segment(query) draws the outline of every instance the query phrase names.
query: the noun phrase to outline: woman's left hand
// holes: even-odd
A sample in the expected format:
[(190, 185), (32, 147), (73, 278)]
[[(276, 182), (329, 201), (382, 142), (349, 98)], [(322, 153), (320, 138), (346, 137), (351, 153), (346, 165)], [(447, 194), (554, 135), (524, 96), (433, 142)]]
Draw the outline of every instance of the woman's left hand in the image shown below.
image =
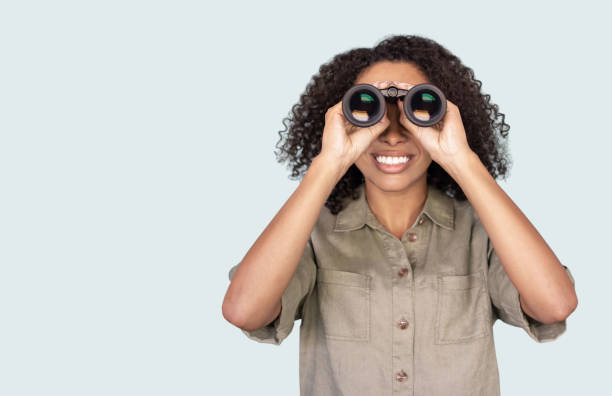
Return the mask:
[[(468, 155), (473, 153), (468, 144), (464, 127), (461, 118), (459, 108), (449, 100), (447, 100), (447, 107), (445, 115), (441, 122), (431, 127), (421, 127), (414, 124), (406, 117), (403, 108), (403, 101), (398, 100), (397, 103), (399, 110), (400, 117), (399, 121), (419, 142), (428, 152), (434, 161), (441, 165), (449, 164), (460, 161)], [(414, 86), (413, 84), (397, 82), (393, 82), (396, 87), (407, 90)]]

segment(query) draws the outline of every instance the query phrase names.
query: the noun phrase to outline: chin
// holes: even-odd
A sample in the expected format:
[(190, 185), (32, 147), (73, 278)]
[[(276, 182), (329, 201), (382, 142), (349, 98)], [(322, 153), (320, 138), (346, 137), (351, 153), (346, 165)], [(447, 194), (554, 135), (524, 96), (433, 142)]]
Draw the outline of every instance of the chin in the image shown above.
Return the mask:
[(367, 182), (374, 185), (379, 189), (383, 191), (388, 192), (404, 191), (417, 182), (419, 178), (409, 177), (405, 175), (401, 175), (396, 175), (377, 175), (376, 177), (370, 178), (366, 177)]

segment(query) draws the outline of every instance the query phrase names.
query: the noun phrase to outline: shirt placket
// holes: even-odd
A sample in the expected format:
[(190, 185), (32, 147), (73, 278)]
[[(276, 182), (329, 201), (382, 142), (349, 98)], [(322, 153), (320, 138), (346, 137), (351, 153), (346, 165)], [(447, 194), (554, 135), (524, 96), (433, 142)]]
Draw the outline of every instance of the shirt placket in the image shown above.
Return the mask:
[[(420, 228), (416, 227), (408, 231), (400, 240), (387, 233), (385, 237), (386, 250), (392, 264), (392, 327), (392, 349), (393, 395), (412, 395), (414, 388), (414, 342), (415, 336), (413, 323), (415, 315), (414, 298), (414, 292), (415, 282), (413, 269), (406, 250), (412, 251), (418, 249), (423, 235)], [(423, 224), (425, 218), (421, 215), (417, 222), (418, 226)], [(407, 244), (406, 249), (403, 244)]]

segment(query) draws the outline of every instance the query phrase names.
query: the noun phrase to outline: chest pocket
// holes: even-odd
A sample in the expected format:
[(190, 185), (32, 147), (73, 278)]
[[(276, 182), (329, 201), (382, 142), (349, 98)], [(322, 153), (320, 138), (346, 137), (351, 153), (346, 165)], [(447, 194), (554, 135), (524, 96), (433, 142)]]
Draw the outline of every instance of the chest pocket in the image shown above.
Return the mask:
[(491, 335), (491, 328), (487, 320), (489, 298), (485, 286), (485, 278), (481, 271), (465, 275), (439, 275), (437, 279), (438, 294), (435, 330), (435, 344), (446, 344), (467, 342)]
[(326, 338), (330, 339), (360, 341), (368, 341), (370, 336), (370, 290), (371, 276), (357, 273), (319, 268), (317, 272), (317, 280), (316, 284), (319, 298), (319, 305), (323, 330)]

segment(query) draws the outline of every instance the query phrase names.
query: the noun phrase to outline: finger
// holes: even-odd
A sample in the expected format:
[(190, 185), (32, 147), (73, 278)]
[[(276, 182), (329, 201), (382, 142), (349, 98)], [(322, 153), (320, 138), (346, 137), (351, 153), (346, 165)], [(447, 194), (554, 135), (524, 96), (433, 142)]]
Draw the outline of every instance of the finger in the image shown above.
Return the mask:
[(417, 84), (414, 84), (406, 82), (392, 81), (393, 85), (394, 85), (399, 88), (408, 90), (409, 89), (415, 86)]
[(409, 89), (415, 86), (415, 84), (404, 82), (394, 81), (390, 80), (386, 80), (384, 81), (378, 81), (370, 82), (369, 84), (374, 86), (378, 88), (379, 89), (383, 89), (387, 88), (391, 86), (395, 86), (395, 87), (408, 90)]
[(447, 105), (447, 113), (450, 113), (450, 116), (459, 120), (461, 120), (461, 117), (459, 107), (447, 99), (446, 101)]
[(445, 123), (453, 123), (457, 121), (461, 123), (461, 119), (458, 107), (449, 100), (447, 98), (446, 103), (446, 111), (443, 118), (439, 122), (432, 126), (432, 128), (438, 131), (443, 131)]
[(447, 111), (442, 120), (433, 125), (427, 127), (421, 126), (414, 124), (411, 120), (407, 118), (403, 108), (403, 101), (401, 102), (398, 101), (398, 105), (400, 113), (400, 123), (407, 129), (414, 134), (420, 138), (423, 134), (430, 133), (433, 131), (440, 132), (443, 130), (445, 121), (452, 117), (447, 110)]
[(378, 137), (383, 131), (387, 129), (390, 124), (390, 121), (385, 112), (384, 117), (376, 124), (372, 126), (363, 128), (356, 128), (356, 131), (349, 136), (354, 146), (363, 151), (366, 148), (370, 145), (372, 141)]
[(338, 126), (342, 126), (347, 134), (352, 134), (355, 130), (359, 128), (347, 120), (344, 114), (342, 107), (342, 100), (336, 104), (328, 109), (325, 120), (326, 123), (333, 123)]
[(326, 114), (325, 115), (327, 119), (328, 115), (330, 116), (335, 113), (338, 113), (338, 111), (342, 112), (342, 101), (339, 102), (327, 109)]
[(400, 124), (401, 124), (410, 132), (416, 135), (420, 134), (420, 129), (422, 128), (413, 123), (407, 118), (405, 113), (404, 110), (404, 103), (402, 99), (401, 99), (397, 101), (397, 104), (399, 112), (399, 118)]
[(342, 101), (340, 101), (328, 109), (325, 114), (325, 123), (333, 122), (343, 124), (345, 120), (344, 115), (342, 109)]
[(376, 81), (369, 84), (372, 85), (379, 89), (383, 89), (391, 85), (393, 83), (390, 81)]

